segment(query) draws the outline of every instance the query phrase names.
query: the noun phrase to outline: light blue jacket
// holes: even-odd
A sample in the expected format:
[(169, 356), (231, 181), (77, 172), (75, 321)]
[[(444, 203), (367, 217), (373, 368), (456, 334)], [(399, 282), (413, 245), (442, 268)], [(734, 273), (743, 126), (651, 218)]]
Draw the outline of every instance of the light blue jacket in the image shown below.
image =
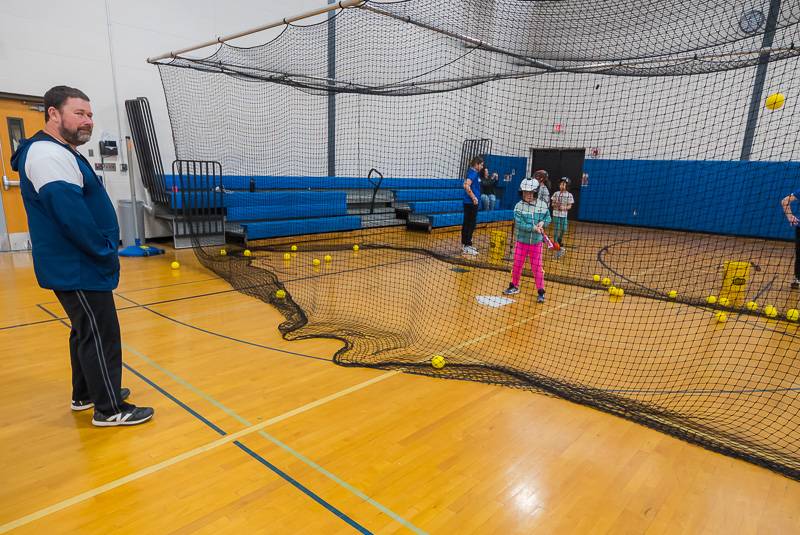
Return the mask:
[(546, 228), (551, 222), (551, 216), (547, 205), (543, 200), (538, 200), (534, 203), (528, 203), (521, 200), (515, 205), (514, 212), (515, 238), (517, 242), (529, 244), (535, 244), (539, 243), (543, 240), (542, 235), (534, 230), (535, 226), (542, 222)]

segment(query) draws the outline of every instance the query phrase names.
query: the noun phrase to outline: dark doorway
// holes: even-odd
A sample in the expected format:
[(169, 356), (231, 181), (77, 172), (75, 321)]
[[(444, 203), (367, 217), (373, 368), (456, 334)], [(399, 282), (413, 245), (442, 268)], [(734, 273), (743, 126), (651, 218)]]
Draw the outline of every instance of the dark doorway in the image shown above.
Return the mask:
[(565, 149), (545, 149), (531, 148), (531, 164), (530, 177), (535, 170), (543, 169), (548, 171), (550, 182), (547, 186), (551, 193), (558, 191), (561, 178), (566, 176), (570, 181), (568, 190), (574, 197), (575, 203), (569, 214), (569, 220), (578, 219), (582, 176), (585, 153), (585, 148)]

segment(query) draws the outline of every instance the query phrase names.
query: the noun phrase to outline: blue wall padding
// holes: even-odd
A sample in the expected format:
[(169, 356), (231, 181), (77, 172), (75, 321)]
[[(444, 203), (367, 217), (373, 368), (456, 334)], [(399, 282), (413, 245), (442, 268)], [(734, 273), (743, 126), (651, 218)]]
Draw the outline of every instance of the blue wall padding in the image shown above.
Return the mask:
[(626, 224), (649, 227), (779, 239), (793, 239), (794, 232), (785, 219), (780, 204), (781, 198), (800, 188), (800, 162), (696, 161), (674, 160), (586, 160), (583, 169), (589, 174), (588, 185), (582, 187), (579, 218), (586, 221)]

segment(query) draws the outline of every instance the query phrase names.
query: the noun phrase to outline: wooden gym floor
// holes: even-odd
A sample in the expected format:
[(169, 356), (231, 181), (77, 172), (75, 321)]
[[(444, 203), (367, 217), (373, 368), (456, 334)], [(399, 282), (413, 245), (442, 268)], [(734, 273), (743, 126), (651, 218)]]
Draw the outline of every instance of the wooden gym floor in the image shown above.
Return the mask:
[[(132, 402), (157, 408), (154, 421), (134, 428), (97, 429), (90, 425), (91, 412), (71, 413), (67, 327), (53, 294), (37, 287), (29, 253), (0, 253), (0, 273), (6, 283), (0, 288), (0, 350), (4, 365), (0, 381), (0, 461), (4, 476), (0, 492), (0, 532), (31, 533), (312, 533), (800, 533), (800, 483), (748, 463), (713, 453), (628, 421), (588, 408), (525, 390), (366, 368), (336, 366), (329, 361), (342, 343), (327, 338), (285, 342), (276, 329), (283, 318), (272, 306), (237, 292), (196, 261), (193, 251), (169, 251), (163, 257), (122, 259), (122, 280), (116, 295), (123, 336), (125, 368), (122, 383), (133, 391)], [(439, 274), (447, 292), (497, 294), (507, 283), (508, 273), (497, 272), (480, 280), (498, 287), (476, 289), (476, 272), (458, 273), (448, 269)], [(709, 312), (692, 309), (685, 324), (711, 335), (719, 328), (709, 323)], [(744, 352), (759, 319), (728, 326)], [(539, 315), (563, 305), (567, 290), (552, 284)], [(362, 250), (359, 258), (333, 255), (335, 269), (366, 264), (377, 251)], [(316, 295), (293, 282), (288, 289), (326, 313)], [(581, 289), (594, 307), (614, 305), (600, 290)], [(662, 304), (663, 314), (676, 314), (684, 305)], [(531, 291), (512, 306), (531, 307)], [(642, 307), (641, 298), (625, 298), (625, 307)], [(454, 338), (439, 334), (438, 344), (452, 347)], [(168, 268), (174, 258), (183, 264), (179, 271)], [(453, 241), (455, 234), (441, 233), (442, 243)], [(506, 335), (525, 337), (531, 332), (521, 329)], [(580, 268), (558, 267), (548, 258), (547, 270)], [(443, 314), (460, 314), (448, 303)], [(575, 369), (575, 380), (591, 369)], [(779, 346), (784, 354), (797, 348)], [(347, 275), (335, 284), (349, 284)]]

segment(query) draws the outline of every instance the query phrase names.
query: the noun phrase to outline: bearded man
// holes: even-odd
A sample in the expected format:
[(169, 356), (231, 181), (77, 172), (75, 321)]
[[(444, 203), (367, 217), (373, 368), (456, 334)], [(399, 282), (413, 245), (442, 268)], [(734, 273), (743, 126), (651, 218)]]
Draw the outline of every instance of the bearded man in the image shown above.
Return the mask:
[(71, 321), (69, 344), (72, 372), (72, 411), (82, 411), (94, 407), (93, 425), (104, 427), (140, 424), (152, 418), (154, 409), (135, 406), (125, 401), (131, 391), (121, 387), (122, 363), (120, 329), (112, 292), (118, 286), (120, 266), (117, 250), (119, 242), (119, 228), (112, 202), (90, 164), (76, 149), (91, 139), (93, 127), (93, 115), (89, 99), (81, 90), (65, 86), (55, 86), (44, 95), (46, 122), (44, 130), (22, 142), (12, 157), (12, 168), (19, 173), (21, 190), (29, 225), (35, 274), (40, 287), (53, 290)]

